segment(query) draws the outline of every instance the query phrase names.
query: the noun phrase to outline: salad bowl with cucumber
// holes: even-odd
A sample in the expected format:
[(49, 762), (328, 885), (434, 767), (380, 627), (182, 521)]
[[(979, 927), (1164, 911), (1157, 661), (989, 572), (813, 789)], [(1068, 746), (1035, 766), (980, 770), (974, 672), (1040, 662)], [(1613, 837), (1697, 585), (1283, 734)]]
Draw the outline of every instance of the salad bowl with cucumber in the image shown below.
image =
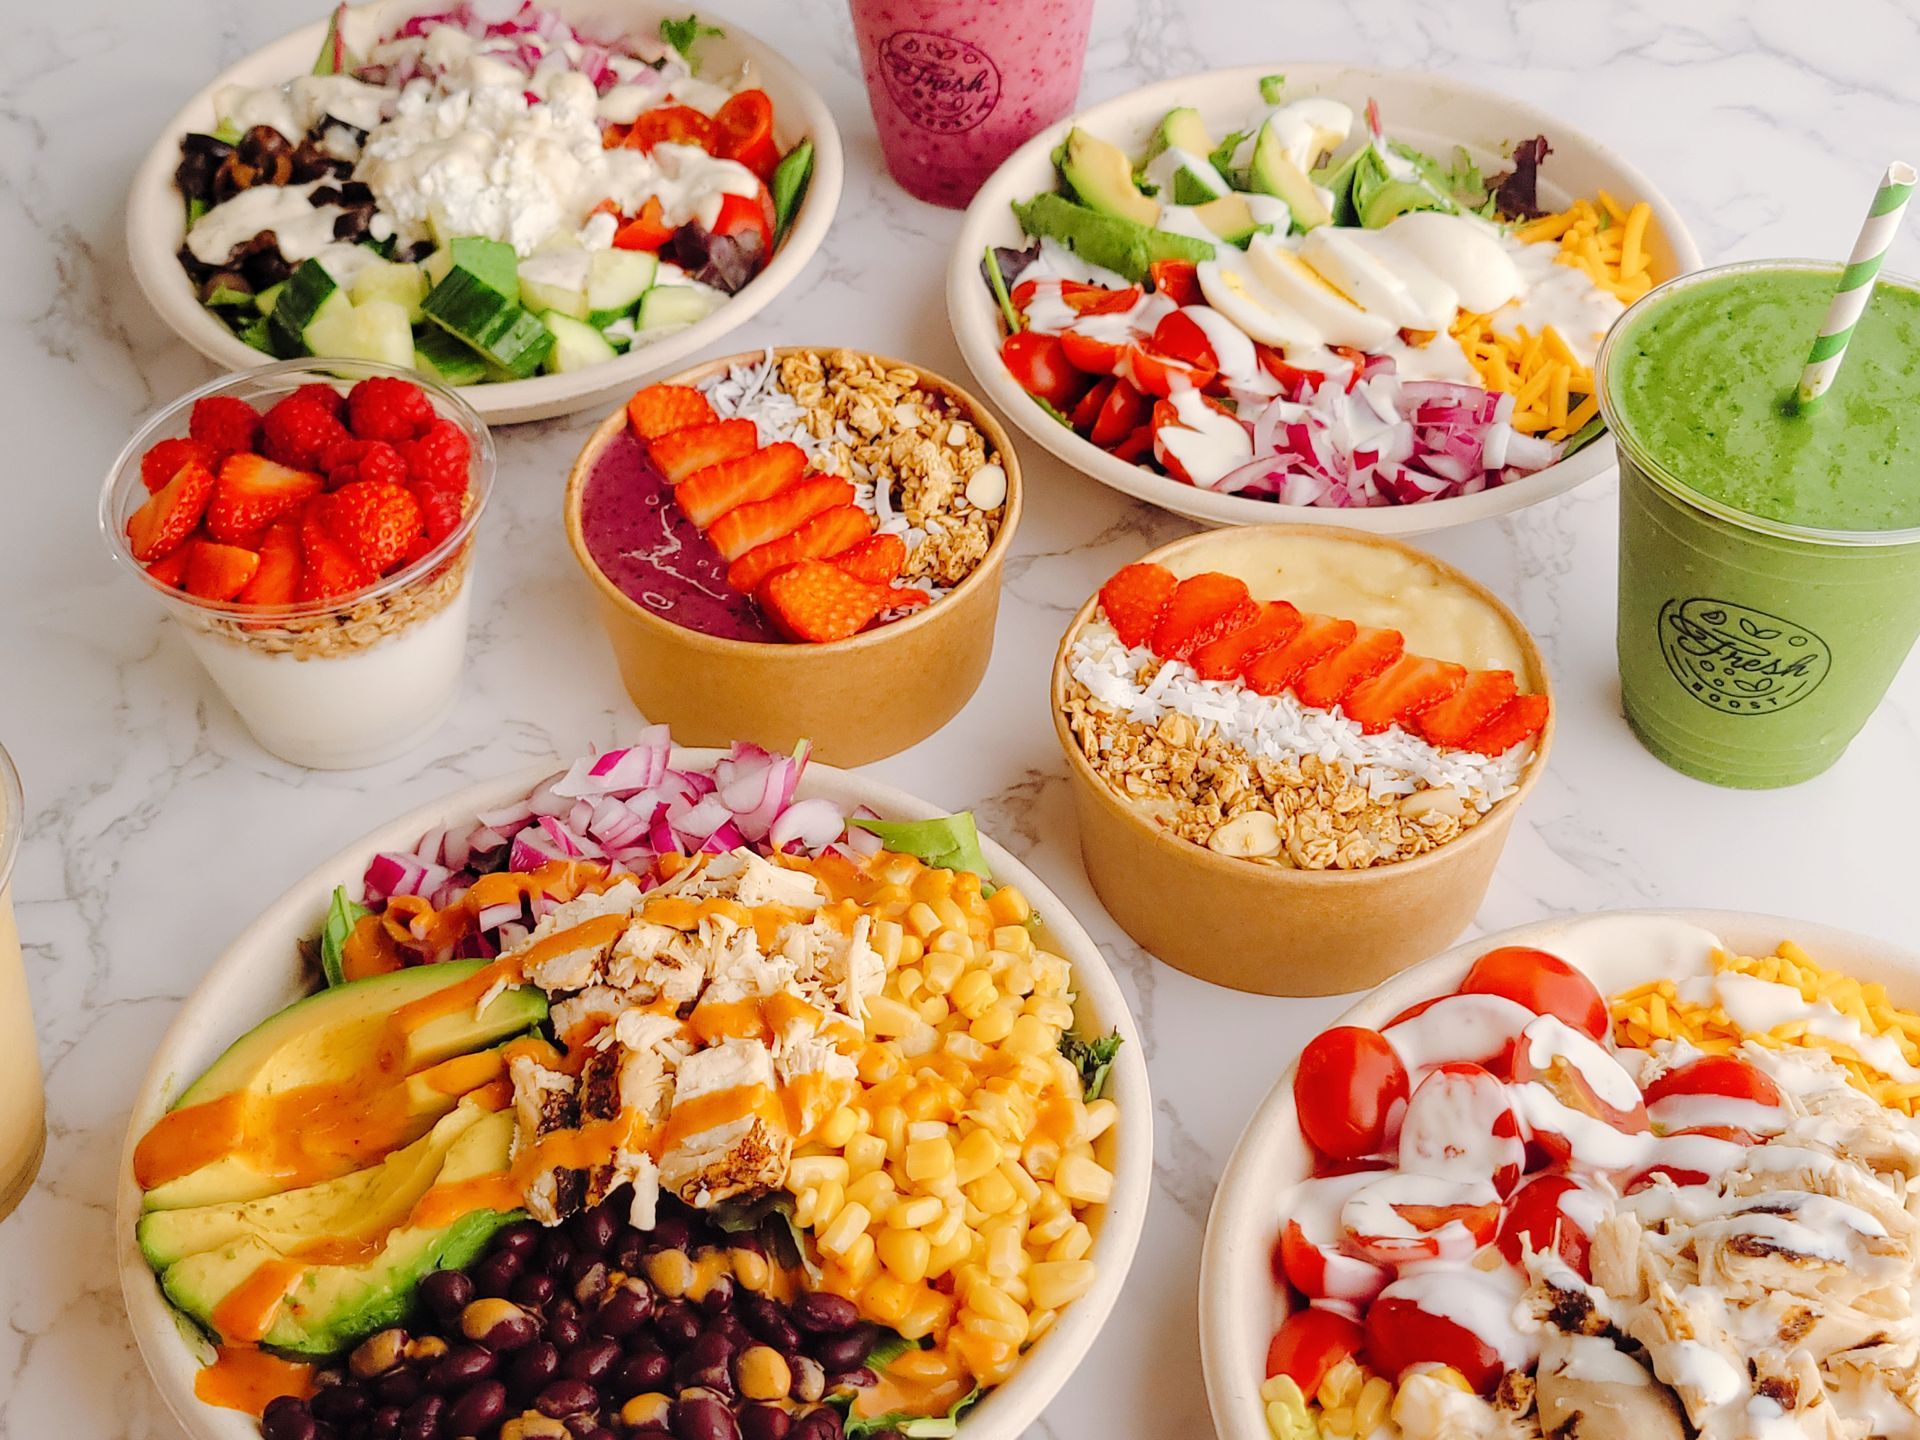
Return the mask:
[(1531, 107), (1438, 75), (1273, 62), (1157, 83), (1055, 124), (1017, 150), (975, 196), (948, 266), (948, 309), (956, 340), (985, 390), (1039, 445), (1114, 489), (1210, 524), (1333, 523), (1383, 534), (1415, 534), (1511, 512), (1601, 475), (1613, 462), (1592, 392), (1593, 355), (1610, 322), (1650, 286), (1699, 265), (1699, 252), (1673, 208), (1636, 170), (1601, 144)]
[(200, 352), (234, 370), (294, 357), (356, 358), (412, 368), (465, 391), (482, 417), (496, 424), (572, 413), (625, 393), (741, 325), (796, 277), (826, 234), (842, 183), (841, 143), (825, 103), (791, 66), (754, 38), (673, 6), (570, 0), (376, 0), (337, 11), (232, 66), (174, 116), (137, 174), (129, 204), (128, 243), (136, 279), (164, 320)]

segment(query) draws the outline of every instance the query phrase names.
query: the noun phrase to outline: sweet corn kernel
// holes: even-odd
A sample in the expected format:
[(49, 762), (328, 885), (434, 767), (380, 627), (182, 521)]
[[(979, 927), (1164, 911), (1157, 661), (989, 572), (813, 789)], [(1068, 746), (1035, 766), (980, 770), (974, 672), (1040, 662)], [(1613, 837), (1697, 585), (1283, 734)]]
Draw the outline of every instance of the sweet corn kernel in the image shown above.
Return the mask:
[(922, 1119), (910, 1122), (907, 1131), (908, 1142), (947, 1137), (948, 1127), (943, 1121)]
[(1024, 1339), (1027, 1322), (1026, 1312), (988, 1277), (976, 1281), (966, 1289), (962, 1324), (967, 1328), (977, 1328), (977, 1322), (983, 1320), (1018, 1328), (1015, 1344)]
[(1003, 1280), (1019, 1274), (1026, 1259), (1022, 1242), (1025, 1226), (1018, 1222), (1006, 1219), (997, 1219), (986, 1226), (987, 1250), (986, 1269), (995, 1280)]
[(820, 1227), (828, 1223), (844, 1204), (844, 1188), (836, 1181), (829, 1180), (821, 1185), (801, 1191), (796, 1201), (795, 1220), (798, 1225)]
[(867, 1207), (857, 1202), (849, 1202), (841, 1208), (824, 1230), (816, 1231), (818, 1248), (831, 1255), (845, 1258), (858, 1237), (864, 1234), (871, 1217)]
[(1036, 977), (1033, 967), (1026, 960), (1011, 955), (1001, 974), (1001, 986), (1008, 994), (1024, 998), (1033, 993), (1036, 983)]
[(942, 1200), (942, 1214), (927, 1226), (927, 1231), (930, 1241), (937, 1247), (949, 1244), (956, 1235), (962, 1232), (965, 1225), (965, 1202), (956, 1198), (950, 1198)]
[(1089, 1142), (1098, 1137), (1111, 1127), (1117, 1118), (1117, 1106), (1113, 1100), (1103, 1097), (1084, 1105), (1086, 1120), (1083, 1132), (1084, 1138)]
[(1021, 1154), (1021, 1162), (1031, 1175), (1044, 1179), (1052, 1179), (1061, 1161), (1061, 1148), (1056, 1142), (1044, 1136), (1039, 1136), (1028, 1141)]
[(927, 1278), (934, 1279), (942, 1276), (967, 1259), (971, 1252), (974, 1240), (974, 1233), (963, 1225), (958, 1225), (951, 1236), (945, 1240), (934, 1240), (928, 1263)]
[(1063, 1208), (1059, 1212), (1043, 1218), (1037, 1218), (1030, 1224), (1026, 1238), (1028, 1246), (1044, 1248), (1050, 1246), (1068, 1232), (1076, 1222), (1070, 1212)]
[(925, 974), (918, 967), (906, 967), (896, 971), (894, 975), (894, 988), (901, 999), (910, 1001), (925, 983)]
[(987, 901), (989, 912), (997, 923), (1004, 926), (1022, 926), (1032, 915), (1031, 906), (1022, 893), (1012, 886), (1003, 886), (996, 889)]
[(930, 1195), (900, 1198), (887, 1213), (886, 1222), (889, 1227), (905, 1231), (915, 1231), (932, 1226), (943, 1218), (946, 1210), (938, 1198)]
[(836, 1149), (843, 1148), (858, 1132), (858, 1119), (851, 1107), (843, 1107), (833, 1111), (822, 1124), (818, 1132), (819, 1139), (824, 1144)]
[(1057, 1318), (1057, 1311), (1043, 1308), (1034, 1311), (1030, 1314), (1028, 1344), (1036, 1342), (1051, 1328)]
[(1036, 995), (1028, 999), (1023, 1008), (1025, 1013), (1032, 1016), (1055, 1030), (1063, 1032), (1072, 1028), (1074, 1021), (1072, 1006), (1062, 998)]
[(1065, 1215), (1071, 1218), (1071, 1208), (1069, 1203), (1057, 1190), (1051, 1182), (1040, 1186), (1041, 1194), (1032, 1204), (1033, 1215), (1039, 1220), (1047, 1220), (1060, 1215)]
[(910, 933), (904, 933), (900, 941), (898, 963), (905, 965), (910, 965), (920, 961), (925, 953), (924, 944), (918, 936)]
[(1025, 1166), (1010, 1158), (1005, 1158), (998, 1167), (998, 1172), (1012, 1187), (1016, 1196), (1016, 1203), (1023, 1207), (1031, 1207), (1040, 1197), (1040, 1188), (1035, 1178)]
[(927, 955), (925, 968), (926, 986), (931, 993), (944, 995), (951, 991), (965, 969), (964, 956), (950, 952), (937, 952)]
[[(926, 1235), (918, 1230), (889, 1228), (881, 1231), (876, 1238), (877, 1253), (884, 1267), (901, 1281), (916, 1285), (926, 1277), (932, 1253), (932, 1246)], [(900, 1313), (904, 1314), (910, 1299), (903, 1299)], [(887, 1319), (892, 1324), (897, 1316)]]
[(954, 873), (948, 869), (936, 867), (924, 867), (916, 873), (913, 879), (914, 898), (932, 903), (949, 895), (953, 889)]
[(938, 916), (944, 928), (964, 933), (968, 931), (969, 923), (965, 911), (949, 896), (934, 901), (932, 907)]
[(1110, 1198), (1113, 1187), (1113, 1174), (1094, 1161), (1077, 1155), (1064, 1159), (1054, 1177), (1055, 1187), (1063, 1197), (1073, 1202), (1104, 1204)]
[(857, 1236), (848, 1250), (840, 1259), (840, 1263), (851, 1284), (856, 1288), (866, 1286), (879, 1272), (879, 1264), (875, 1242), (872, 1234), (863, 1232)]
[(902, 927), (897, 921), (886, 919), (877, 921), (872, 928), (870, 943), (882, 959), (888, 969), (898, 971), (901, 964), (900, 948), (904, 932)]
[(1084, 1258), (1090, 1253), (1093, 1242), (1089, 1229), (1083, 1222), (1075, 1221), (1062, 1236), (1051, 1245), (1046, 1254), (1046, 1261), (1051, 1262), (1076, 1261)]
[(929, 995), (920, 998), (913, 1006), (916, 1013), (925, 1024), (937, 1026), (948, 1019), (951, 1013), (949, 1005), (945, 997)]
[(912, 1125), (916, 1123), (936, 1123), (940, 1125), (940, 1133), (945, 1134), (945, 1122), (935, 1118), (943, 1110), (948, 1108), (948, 1097), (945, 1086), (925, 1085), (908, 1095), (902, 1106), (910, 1120), (908, 1141), (918, 1138), (912, 1132)]
[(1048, 1261), (1033, 1265), (1027, 1273), (1027, 1281), (1032, 1301), (1039, 1309), (1057, 1310), (1084, 1295), (1093, 1283), (1096, 1276), (1096, 1264), (1084, 1259), (1061, 1261)]
[(946, 928), (937, 933), (928, 943), (930, 950), (936, 953), (950, 953), (960, 957), (964, 960), (971, 957), (973, 949), (972, 938), (964, 928)]
[(990, 943), (993, 949), (1023, 958), (1031, 956), (1034, 951), (1031, 933), (1022, 925), (997, 925), (990, 934)]
[(953, 1030), (945, 1034), (942, 1043), (944, 1052), (966, 1063), (976, 1064), (985, 1059), (988, 1053), (987, 1047), (967, 1031)]
[(878, 1213), (883, 1206), (890, 1203), (896, 1189), (895, 1181), (883, 1168), (865, 1174), (845, 1186), (845, 1197), (847, 1201), (859, 1203), (866, 1206), (870, 1213)]
[(905, 918), (906, 927), (917, 937), (924, 941), (939, 930), (941, 923), (937, 912), (923, 901), (914, 903), (907, 912)]
[(1055, 1032), (1034, 1015), (1022, 1014), (1016, 1021), (1012, 1030), (1004, 1044), (1005, 1048), (1015, 1055), (1042, 1055), (1056, 1048), (1057, 1040)]
[(883, 1044), (868, 1044), (863, 1046), (857, 1058), (857, 1068), (860, 1081), (867, 1086), (881, 1085), (895, 1077), (901, 1068), (900, 1058), (891, 1047)]
[(904, 1144), (907, 1119), (905, 1111), (899, 1105), (886, 1105), (876, 1112), (873, 1118), (873, 1132), (883, 1140), (889, 1156), (897, 1155)]
[(951, 997), (954, 1008), (971, 1019), (977, 1019), (999, 997), (990, 975), (985, 970), (969, 970), (954, 986)]
[(974, 1128), (964, 1134), (955, 1152), (955, 1177), (964, 1187), (991, 1171), (999, 1164), (1004, 1152), (1000, 1143), (992, 1133), (986, 1129)]
[(844, 1153), (852, 1176), (856, 1179), (881, 1167), (885, 1162), (887, 1150), (886, 1142), (880, 1135), (864, 1133), (855, 1135), (846, 1144)]
[(955, 1155), (950, 1142), (944, 1135), (935, 1139), (913, 1142), (906, 1145), (904, 1159), (905, 1170), (910, 1180), (921, 1182), (952, 1173), (955, 1167)]
[(806, 1155), (793, 1158), (788, 1167), (788, 1188), (798, 1192), (807, 1188), (816, 1187), (828, 1180), (835, 1180), (844, 1185), (851, 1178), (848, 1163), (843, 1157), (832, 1155)]
[[(895, 1327), (906, 1339), (917, 1340), (950, 1323), (953, 1311), (951, 1299), (923, 1286), (917, 1288), (915, 1301)], [(951, 1363), (941, 1350), (913, 1351), (893, 1362), (896, 1368), (905, 1365), (916, 1367), (928, 1365), (934, 1357), (950, 1368)], [(922, 1373), (915, 1367), (900, 1372), (907, 1375)]]
[(1358, 1435), (1371, 1436), (1386, 1420), (1393, 1391), (1391, 1383), (1382, 1376), (1372, 1376), (1365, 1383), (1355, 1404), (1355, 1431)]
[(1015, 1011), (1009, 1003), (1000, 1002), (987, 1009), (972, 1020), (967, 1032), (969, 1036), (984, 1046), (995, 1046), (1006, 1040), (1011, 1033), (1016, 1019)]
[(883, 995), (867, 998), (865, 1023), (868, 1034), (884, 1036), (900, 1036), (909, 1034), (917, 1028), (920, 1019), (905, 1002)]
[(1018, 1359), (1018, 1344), (975, 1332), (962, 1332), (952, 1342), (974, 1378), (983, 1385), (1001, 1384), (1011, 1373)]
[(997, 1169), (964, 1187), (968, 1198), (985, 1215), (1003, 1214), (1012, 1209), (1018, 1199), (1017, 1192), (1001, 1171)]
[[(890, 1326), (896, 1325), (910, 1307), (915, 1297), (912, 1287), (900, 1279), (883, 1271), (863, 1291), (860, 1304), (867, 1315)], [(881, 1258), (884, 1265), (886, 1255), (882, 1250)]]

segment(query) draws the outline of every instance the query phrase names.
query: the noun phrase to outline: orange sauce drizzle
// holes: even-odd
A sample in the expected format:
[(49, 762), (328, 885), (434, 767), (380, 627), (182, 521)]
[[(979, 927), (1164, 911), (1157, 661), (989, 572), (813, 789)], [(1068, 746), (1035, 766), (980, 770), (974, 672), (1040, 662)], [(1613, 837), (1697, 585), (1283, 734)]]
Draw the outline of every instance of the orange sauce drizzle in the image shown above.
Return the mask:
[(193, 1391), (204, 1404), (237, 1410), (258, 1418), (270, 1401), (285, 1394), (306, 1398), (314, 1393), (312, 1364), (290, 1361), (250, 1347), (217, 1347), (215, 1361), (197, 1371)]
[(772, 1089), (762, 1084), (747, 1084), (715, 1091), (675, 1105), (666, 1122), (653, 1136), (649, 1149), (656, 1159), (686, 1137), (751, 1116), (758, 1116), (774, 1127), (784, 1126), (786, 1118), (784, 1107)]
[(271, 1328), (285, 1299), (309, 1268), (305, 1262), (292, 1259), (270, 1259), (257, 1266), (251, 1274), (225, 1295), (215, 1307), (210, 1318), (221, 1335), (230, 1342), (257, 1343)]

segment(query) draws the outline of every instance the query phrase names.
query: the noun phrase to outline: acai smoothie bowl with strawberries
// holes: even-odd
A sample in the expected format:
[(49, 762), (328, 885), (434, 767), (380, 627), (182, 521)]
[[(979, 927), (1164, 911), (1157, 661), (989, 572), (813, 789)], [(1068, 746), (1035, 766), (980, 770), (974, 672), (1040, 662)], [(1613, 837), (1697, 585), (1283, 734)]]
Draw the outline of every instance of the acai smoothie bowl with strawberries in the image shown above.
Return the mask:
[(1118, 571), (1080, 611), (1060, 644), (1051, 688), (1056, 734), (1068, 760), (1086, 870), (1105, 906), (1140, 945), (1177, 968), (1238, 989), (1273, 994), (1329, 994), (1376, 982), (1451, 941), (1468, 925), (1484, 894), (1520, 803), (1545, 766), (1554, 712), (1542, 656), (1523, 626), (1492, 593), (1453, 567), (1400, 542), (1352, 531), (1293, 524), (1191, 536)]
[(875, 760), (918, 742), (962, 708), (978, 684), (991, 651), (1000, 571), (1018, 521), (1021, 501), (1018, 462), (999, 423), (962, 389), (919, 366), (861, 352), (792, 346), (717, 360), (642, 390), (598, 428), (575, 462), (567, 491), (566, 524), (576, 559), (591, 582), (627, 689), (641, 711), (697, 741), (736, 733), (783, 750), (805, 735), (836, 764)]

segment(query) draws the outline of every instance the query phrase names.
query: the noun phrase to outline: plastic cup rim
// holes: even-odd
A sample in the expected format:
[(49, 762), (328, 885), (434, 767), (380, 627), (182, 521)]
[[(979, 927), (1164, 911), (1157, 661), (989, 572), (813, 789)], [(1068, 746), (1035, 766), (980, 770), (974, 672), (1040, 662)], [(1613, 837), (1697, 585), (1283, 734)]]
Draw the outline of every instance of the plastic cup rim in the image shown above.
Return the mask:
[[(1838, 274), (1845, 268), (1841, 262), (1805, 257), (1785, 257), (1728, 262), (1676, 276), (1648, 291), (1615, 320), (1603, 340), (1594, 364), (1598, 401), (1607, 426), (1625, 458), (1664, 492), (1703, 513), (1760, 535), (1829, 548), (1899, 548), (1920, 542), (1920, 527), (1871, 531), (1825, 529), (1754, 515), (1694, 489), (1650, 457), (1631, 429), (1617, 419), (1610, 391), (1611, 355), (1636, 315), (1681, 288), (1734, 274), (1764, 270), (1811, 270)], [(1883, 271), (1877, 283), (1888, 282), (1920, 294), (1920, 279)]]
[[(100, 498), (97, 517), (100, 532), (113, 558), (167, 604), (194, 615), (219, 620), (265, 623), (303, 621), (341, 612), (393, 596), (441, 568), (471, 542), (494, 484), (498, 455), (489, 429), (476, 410), (454, 391), (413, 371), (372, 361), (305, 357), (220, 375), (154, 410), (141, 424), (110, 465)], [(342, 379), (345, 371), (357, 378), (384, 376), (407, 380), (428, 393), (439, 411), (460, 424), (472, 444), (474, 461), (469, 490), (473, 501), (456, 525), (433, 549), (406, 567), (355, 592), (320, 602), (272, 607), (213, 604), (157, 582), (132, 555), (115, 509), (123, 480), (136, 473), (139, 457), (170, 430), (197, 400), (257, 381), (308, 373), (319, 379)]]

